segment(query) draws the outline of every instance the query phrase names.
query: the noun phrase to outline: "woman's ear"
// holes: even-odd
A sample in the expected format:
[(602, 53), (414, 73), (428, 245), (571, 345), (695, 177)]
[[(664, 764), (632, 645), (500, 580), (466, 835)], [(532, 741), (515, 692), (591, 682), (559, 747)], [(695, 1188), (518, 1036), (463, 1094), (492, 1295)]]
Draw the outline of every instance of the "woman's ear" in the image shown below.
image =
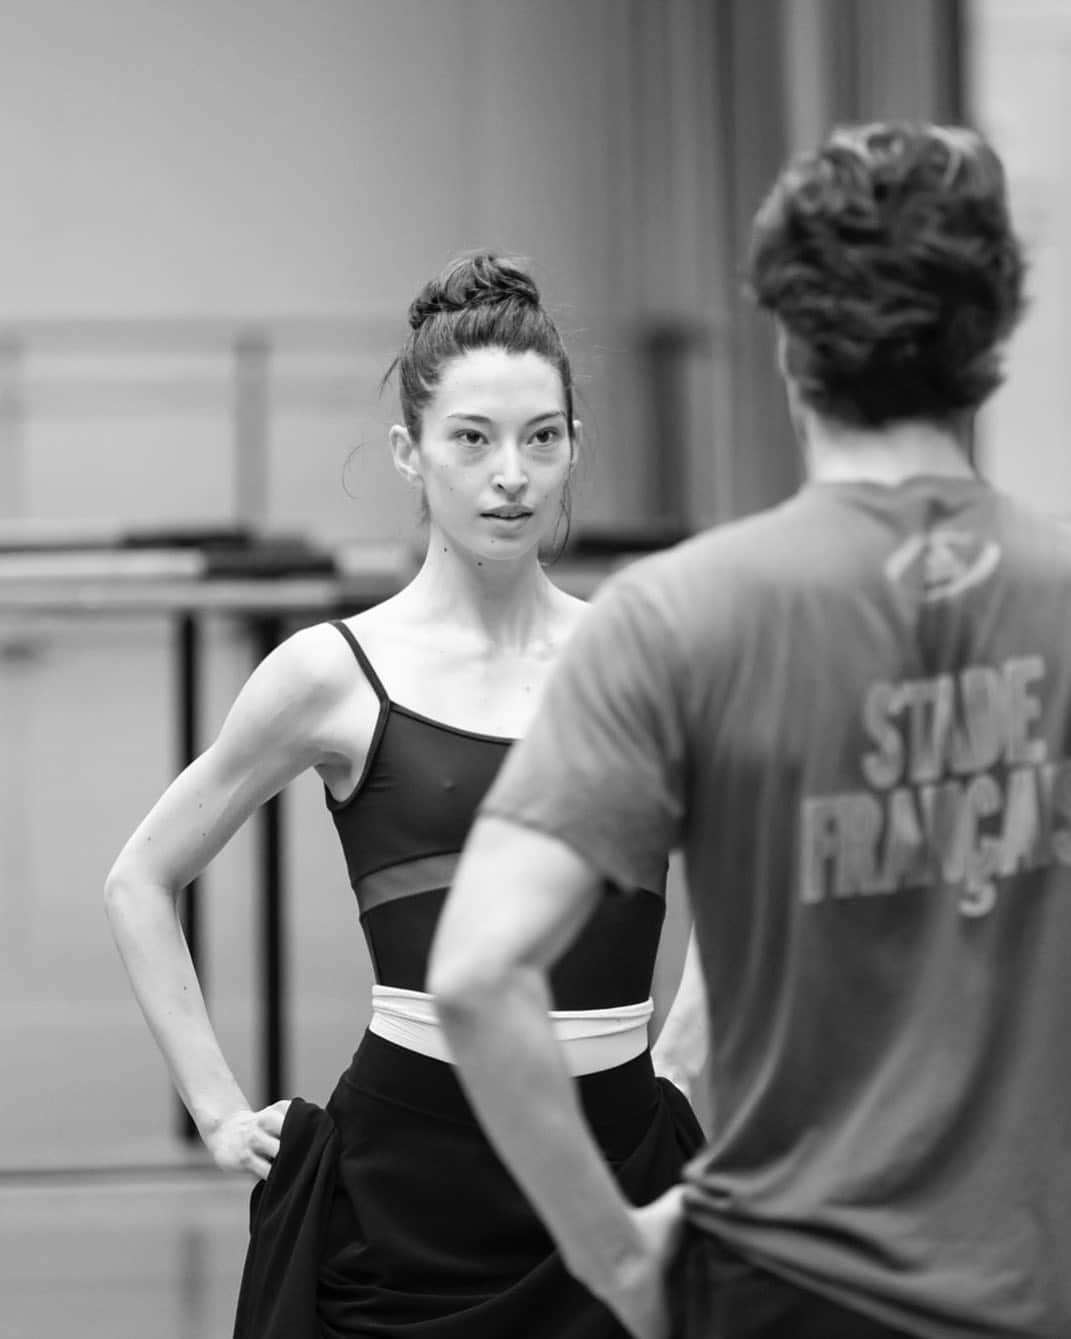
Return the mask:
[(418, 445), (414, 443), (408, 429), (396, 423), (390, 428), (389, 439), (393, 462), (395, 468), (408, 485), (419, 486), (422, 480)]
[(574, 418), (572, 422), (572, 432), (570, 440), (570, 472), (575, 468), (581, 451), (583, 447), (583, 424), (579, 418)]

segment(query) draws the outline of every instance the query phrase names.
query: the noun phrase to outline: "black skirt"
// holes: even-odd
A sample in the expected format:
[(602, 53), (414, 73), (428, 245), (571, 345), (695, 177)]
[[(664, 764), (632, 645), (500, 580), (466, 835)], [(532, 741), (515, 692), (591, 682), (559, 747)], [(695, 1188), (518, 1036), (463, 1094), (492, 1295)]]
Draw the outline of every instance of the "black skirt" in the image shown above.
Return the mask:
[[(567, 1273), (544, 1227), (482, 1133), (452, 1067), (367, 1034), (324, 1110), (296, 1101), (287, 1114), (278, 1158), (267, 1180), (253, 1191), (250, 1244), (239, 1302), (235, 1339), (374, 1339), (621, 1339), (626, 1334), (609, 1312)], [(703, 1135), (687, 1102), (675, 1087), (654, 1075), (648, 1053), (620, 1066), (575, 1080), (586, 1119), (623, 1192), (634, 1203), (647, 1203), (679, 1180), (682, 1164), (702, 1145)]]

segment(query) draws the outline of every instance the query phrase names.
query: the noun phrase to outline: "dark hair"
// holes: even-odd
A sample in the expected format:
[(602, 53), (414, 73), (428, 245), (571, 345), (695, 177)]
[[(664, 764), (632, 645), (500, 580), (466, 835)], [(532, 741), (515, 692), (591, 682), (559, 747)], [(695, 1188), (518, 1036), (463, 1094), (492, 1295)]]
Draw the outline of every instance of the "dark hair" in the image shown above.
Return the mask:
[(521, 261), (486, 250), (456, 258), (435, 278), (429, 281), (409, 306), (409, 335), (383, 381), (387, 381), (397, 368), (402, 415), (413, 440), (420, 441), (423, 411), (432, 397), (447, 363), (468, 351), (493, 346), (517, 354), (532, 352), (545, 357), (559, 372), (564, 392), (568, 434), (573, 434), (573, 380), (569, 359), (555, 324), (543, 306), (537, 287)]
[[(515, 354), (531, 352), (545, 357), (558, 371), (563, 387), (568, 436), (573, 440), (574, 404), (573, 380), (570, 362), (556, 325), (544, 307), (537, 287), (521, 260), (484, 250), (455, 258), (438, 276), (427, 282), (408, 309), (409, 332), (400, 351), (383, 378), (384, 385), (397, 368), (402, 415), (413, 442), (420, 442), (423, 412), (435, 392), (447, 363), (471, 350), (493, 346)], [(565, 535), (556, 548), (555, 558), (569, 542), (572, 501), (567, 483), (562, 498), (562, 516), (565, 521)]]
[(807, 406), (842, 422), (873, 427), (908, 418), (947, 419), (975, 409), (1001, 384), (1000, 348), (1023, 312), (1024, 260), (1010, 220), (1002, 161), (978, 134), (965, 128), (893, 123), (839, 128), (821, 148), (795, 158), (780, 176), (755, 218), (748, 268), (749, 288), (760, 306), (774, 313), (786, 334), (786, 367)]

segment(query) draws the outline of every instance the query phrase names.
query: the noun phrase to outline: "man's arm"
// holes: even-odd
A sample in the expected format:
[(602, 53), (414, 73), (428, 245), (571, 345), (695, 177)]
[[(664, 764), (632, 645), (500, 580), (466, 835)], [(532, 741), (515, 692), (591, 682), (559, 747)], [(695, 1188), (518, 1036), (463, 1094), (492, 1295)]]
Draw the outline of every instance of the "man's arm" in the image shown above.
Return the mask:
[(611, 1308), (637, 1337), (655, 1339), (666, 1332), (661, 1274), (679, 1219), (679, 1191), (671, 1191), (650, 1210), (635, 1213), (624, 1199), (588, 1129), (548, 1016), (551, 1005), (545, 972), (582, 928), (600, 895), (600, 876), (580, 855), (559, 840), (500, 819), (483, 818), (473, 828), (444, 911), (433, 950), (428, 983), (461, 1076), (489, 1138), (547, 1224), (570, 1271)]
[(661, 1339), (666, 1331), (663, 1270), (682, 1225), (682, 1188), (669, 1191), (652, 1205), (635, 1211), (627, 1205), (588, 1130), (550, 1024), (546, 971), (587, 920), (606, 880), (622, 891), (658, 888), (682, 830), (690, 733), (686, 724), (687, 668), (663, 595), (676, 584), (637, 566), (604, 586), (554, 669), (527, 737), (512, 747), (486, 799), (463, 854), (434, 947), (429, 981), (463, 1080), (492, 1141), (559, 1243), (566, 1266), (641, 1339)]

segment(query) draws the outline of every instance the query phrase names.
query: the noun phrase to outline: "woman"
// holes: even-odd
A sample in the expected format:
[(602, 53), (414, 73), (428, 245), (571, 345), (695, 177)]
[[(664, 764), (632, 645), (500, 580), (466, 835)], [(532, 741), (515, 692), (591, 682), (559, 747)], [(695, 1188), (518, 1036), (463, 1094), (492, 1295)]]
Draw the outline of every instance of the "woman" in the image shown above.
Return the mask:
[[(540, 543), (562, 518), (579, 438), (568, 357), (530, 277), (513, 262), (485, 253), (453, 263), (410, 306), (408, 336), (397, 362), (404, 422), (389, 434), (396, 469), (422, 496), (430, 534), (424, 566), (400, 594), (353, 618), (300, 631), (273, 652), (249, 678), (212, 746), (172, 784), (126, 844), (108, 880), (107, 911), (132, 984), (181, 1094), (218, 1166), (258, 1176), (236, 1334), (258, 1338), (419, 1334), (427, 1339), (532, 1334), (597, 1339), (622, 1333), (610, 1314), (567, 1276), (540, 1224), (484, 1139), (458, 1083), (423, 981), (432, 935), (469, 824), (511, 743), (523, 733), (548, 671), (586, 608), (550, 583), (539, 562)], [(310, 766), (321, 775), (346, 858), (375, 972), (372, 1022), (325, 1111), (297, 1099), (252, 1111), (217, 1045), (174, 910), (176, 897), (261, 803)], [(607, 900), (587, 933), (558, 964), (554, 976), (555, 1019), (590, 1122), (627, 1195), (648, 1200), (672, 1183), (702, 1135), (682, 1095), (653, 1076), (646, 1034), (653, 966), (663, 915), (662, 887)]]

